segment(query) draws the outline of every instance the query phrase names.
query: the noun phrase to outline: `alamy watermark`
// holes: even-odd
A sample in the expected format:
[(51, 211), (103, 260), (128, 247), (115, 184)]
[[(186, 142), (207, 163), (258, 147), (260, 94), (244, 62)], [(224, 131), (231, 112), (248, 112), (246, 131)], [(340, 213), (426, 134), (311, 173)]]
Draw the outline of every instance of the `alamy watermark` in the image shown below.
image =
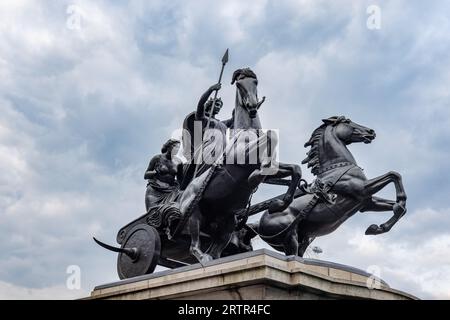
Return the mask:
[(69, 275), (66, 280), (66, 285), (67, 289), (72, 290), (80, 290), (81, 288), (81, 268), (77, 265), (69, 265), (66, 270), (66, 273)]
[(371, 5), (367, 7), (366, 12), (368, 16), (367, 20), (366, 21), (366, 25), (369, 30), (377, 30), (381, 29), (381, 8), (377, 5)]
[(66, 27), (70, 30), (77, 31), (81, 30), (82, 26), (82, 11), (80, 7), (76, 5), (73, 4), (68, 6), (66, 10), (66, 14), (68, 15), (66, 21)]

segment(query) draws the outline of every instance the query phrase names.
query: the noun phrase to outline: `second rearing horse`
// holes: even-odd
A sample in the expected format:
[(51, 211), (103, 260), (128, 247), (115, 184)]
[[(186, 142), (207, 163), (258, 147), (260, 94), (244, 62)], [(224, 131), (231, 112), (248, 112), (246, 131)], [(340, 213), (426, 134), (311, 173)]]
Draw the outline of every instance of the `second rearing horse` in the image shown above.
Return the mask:
[[(388, 232), (393, 226), (406, 212), (406, 195), (400, 174), (393, 171), (372, 179), (367, 179), (363, 171), (357, 164), (347, 147), (351, 143), (359, 142), (370, 143), (375, 137), (375, 131), (355, 123), (342, 116), (325, 119), (323, 124), (313, 132), (311, 139), (304, 145), (311, 148), (307, 157), (303, 162), (308, 164), (316, 178), (310, 192), (295, 199), (287, 209), (274, 212), (265, 211), (258, 224), (251, 225), (253, 229), (267, 243), (277, 250), (284, 251), (286, 255), (297, 255), (302, 256), (306, 249), (315, 237), (326, 235), (334, 231), (351, 216), (358, 212), (375, 211), (393, 211), (393, 216), (380, 226), (373, 224), (366, 229), (366, 235), (374, 235)], [(396, 191), (396, 200), (390, 200), (374, 196), (379, 191), (390, 183), (394, 183)]]

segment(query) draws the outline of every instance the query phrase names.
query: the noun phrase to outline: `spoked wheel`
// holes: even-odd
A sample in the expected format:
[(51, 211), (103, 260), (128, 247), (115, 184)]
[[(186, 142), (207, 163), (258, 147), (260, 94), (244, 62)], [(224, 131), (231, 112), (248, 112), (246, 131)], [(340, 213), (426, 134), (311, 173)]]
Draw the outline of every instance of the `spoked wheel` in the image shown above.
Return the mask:
[(120, 279), (125, 279), (152, 273), (155, 269), (159, 260), (161, 249), (161, 243), (159, 234), (155, 228), (146, 224), (138, 224), (128, 231), (122, 244), (121, 251), (118, 256), (117, 265), (118, 274)]

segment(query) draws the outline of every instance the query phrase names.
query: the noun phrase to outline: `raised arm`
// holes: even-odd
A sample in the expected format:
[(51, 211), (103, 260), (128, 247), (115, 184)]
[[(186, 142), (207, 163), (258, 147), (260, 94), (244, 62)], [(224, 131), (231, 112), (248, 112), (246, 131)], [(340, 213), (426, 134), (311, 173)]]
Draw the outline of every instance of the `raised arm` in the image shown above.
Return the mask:
[(198, 103), (196, 113), (196, 119), (201, 120), (205, 118), (205, 104), (207, 101), (212, 92), (216, 90), (220, 90), (221, 86), (221, 84), (219, 83), (210, 87), (201, 97)]

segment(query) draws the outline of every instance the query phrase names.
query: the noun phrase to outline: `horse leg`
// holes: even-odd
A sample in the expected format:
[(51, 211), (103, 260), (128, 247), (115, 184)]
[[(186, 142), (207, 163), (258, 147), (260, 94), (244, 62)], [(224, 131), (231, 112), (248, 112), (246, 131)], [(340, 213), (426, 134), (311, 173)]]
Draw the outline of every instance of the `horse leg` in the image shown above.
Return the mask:
[[(393, 210), (394, 214), (389, 220), (379, 226), (374, 224), (368, 227), (365, 234), (372, 235), (384, 233), (389, 231), (395, 224), (406, 212), (406, 201), (407, 197), (402, 182), (401, 175), (396, 172), (391, 172), (373, 179), (367, 180), (364, 185), (364, 193), (367, 195), (372, 195), (376, 193), (392, 182), (394, 184), (396, 191), (396, 202), (375, 197), (372, 197), (372, 202), (369, 202), (369, 207), (376, 208), (380, 208), (376, 211), (382, 211), (383, 208), (389, 208), (388, 210)], [(389, 207), (392, 205), (392, 208)]]
[(216, 234), (213, 239), (213, 243), (208, 250), (208, 254), (214, 259), (220, 258), (223, 251), (228, 244), (230, 240), (235, 227), (234, 214), (230, 215), (231, 219), (223, 219), (219, 222), (220, 228), (217, 229)]
[(289, 164), (279, 163), (279, 171), (275, 174), (274, 178), (283, 178), (287, 176), (291, 176), (291, 182), (286, 193), (285, 194), (282, 200), (276, 200), (272, 202), (269, 208), (269, 213), (285, 211), (292, 202), (294, 198), (295, 192), (299, 184), (302, 175), (300, 166), (293, 164)]
[(393, 210), (393, 206), (397, 203), (395, 201), (382, 198), (374, 196), (373, 196), (363, 205), (365, 206), (360, 209), (360, 212), (364, 212), (371, 211), (380, 212), (389, 211)]
[(293, 226), (291, 230), (286, 236), (283, 243), (285, 254), (289, 256), (290, 255), (297, 255), (299, 251), (299, 245), (297, 227)]
[(368, 195), (372, 195), (376, 193), (382, 189), (390, 183), (394, 183), (396, 191), (396, 203), (402, 202), (406, 202), (407, 197), (403, 186), (402, 179), (401, 175), (397, 172), (391, 171), (381, 176), (365, 181), (364, 186), (364, 193)]
[(309, 238), (304, 238), (300, 243), (298, 251), (298, 256), (303, 257), (304, 254), (306, 250), (313, 241), (316, 238), (314, 237), (311, 238), (307, 237)]
[(392, 200), (376, 197), (372, 197), (359, 212), (373, 211), (377, 212), (390, 211), (394, 211), (394, 215), (386, 222), (379, 226), (374, 224), (369, 227), (366, 231), (366, 235), (377, 234), (381, 233), (388, 232), (399, 219), (405, 214), (406, 210), (404, 207), (402, 207), (396, 202)]
[(250, 187), (255, 187), (265, 180), (269, 175), (266, 173), (270, 173), (270, 178), (284, 178), (289, 176), (291, 177), (291, 181), (287, 191), (282, 199), (278, 199), (271, 202), (269, 209), (269, 213), (277, 212), (281, 212), (285, 210), (292, 202), (294, 198), (295, 192), (299, 184), (302, 174), (300, 166), (293, 164), (276, 163), (276, 166), (272, 163), (271, 167), (267, 168), (263, 168), (255, 170), (249, 177), (248, 180)]
[(205, 262), (212, 260), (210, 256), (206, 254), (201, 251), (200, 235), (201, 217), (201, 212), (198, 207), (193, 210), (189, 223), (189, 230), (191, 235), (191, 239), (190, 252), (200, 263)]
[(210, 237), (211, 242), (208, 248), (205, 253), (209, 255), (214, 258), (211, 252), (213, 252), (217, 249), (215, 249), (217, 246), (217, 242), (219, 241), (218, 234), (219, 231), (217, 229), (213, 232), (211, 232)]
[[(275, 132), (270, 130), (266, 133), (268, 140), (268, 145), (266, 145), (266, 150), (269, 159), (270, 167), (268, 168), (262, 166), (262, 170), (261, 173), (266, 175), (271, 173), (275, 168), (275, 172), (270, 176), (273, 178), (284, 178), (290, 176), (291, 178), (291, 182), (285, 195), (281, 203), (278, 204), (278, 208), (275, 210), (270, 210), (270, 207), (268, 212), (283, 211), (292, 203), (294, 198), (295, 192), (297, 188), (302, 177), (302, 172), (300, 166), (295, 164), (288, 164), (280, 162), (275, 161), (274, 157), (275, 155), (275, 148), (278, 144), (278, 138)], [(274, 209), (277, 205), (274, 204)]]

